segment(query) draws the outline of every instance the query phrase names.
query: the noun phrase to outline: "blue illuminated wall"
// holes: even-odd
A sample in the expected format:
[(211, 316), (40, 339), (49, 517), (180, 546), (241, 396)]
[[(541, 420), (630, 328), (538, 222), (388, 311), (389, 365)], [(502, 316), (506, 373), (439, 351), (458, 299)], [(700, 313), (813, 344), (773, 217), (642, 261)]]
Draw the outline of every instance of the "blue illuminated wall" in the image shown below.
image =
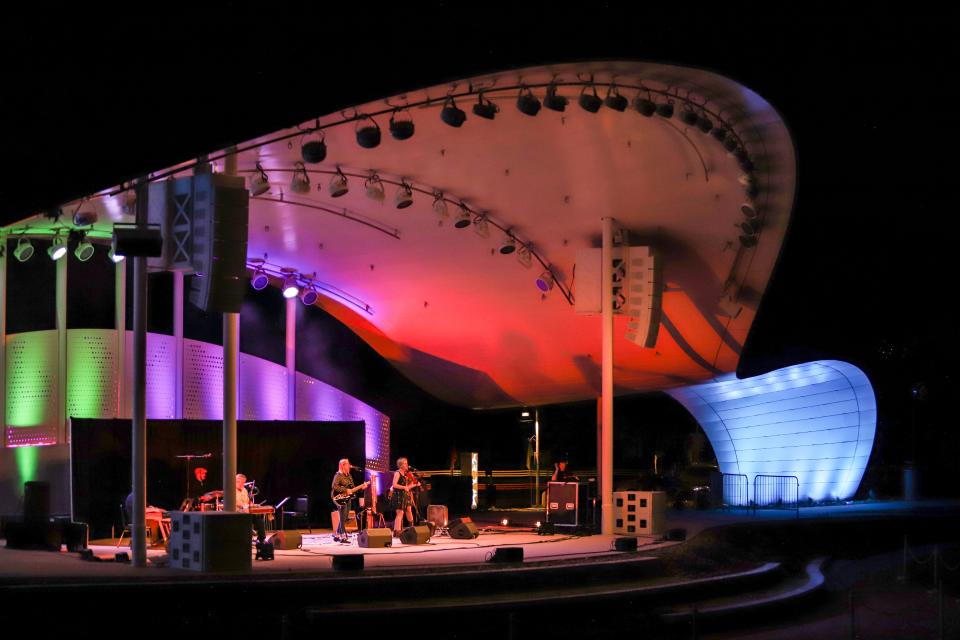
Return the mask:
[(873, 446), (877, 419), (875, 396), (867, 376), (858, 368), (845, 362), (824, 360), (789, 367), (739, 381), (733, 374), (718, 377), (715, 382), (666, 391), (691, 413), (703, 428), (715, 451), (721, 472), (747, 475), (749, 500), (754, 500), (754, 480), (757, 475), (796, 476), (799, 482), (799, 499), (850, 499), (858, 488)]

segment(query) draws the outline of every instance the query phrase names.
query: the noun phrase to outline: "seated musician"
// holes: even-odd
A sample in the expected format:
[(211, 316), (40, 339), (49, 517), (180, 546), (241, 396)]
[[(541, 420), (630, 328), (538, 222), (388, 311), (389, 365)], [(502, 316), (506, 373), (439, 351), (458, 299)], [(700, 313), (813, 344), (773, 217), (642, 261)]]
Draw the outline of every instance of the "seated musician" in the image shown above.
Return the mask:
[(413, 499), (411, 491), (420, 485), (413, 474), (409, 469), (409, 463), (406, 457), (402, 457), (397, 460), (398, 469), (393, 476), (391, 504), (396, 510), (396, 514), (393, 529), (394, 536), (399, 537), (402, 530), (401, 527), (404, 522), (404, 517), (412, 525), (416, 524), (412, 513)]
[(551, 482), (576, 482), (580, 480), (577, 476), (570, 474), (566, 471), (568, 462), (565, 458), (554, 464), (555, 470), (551, 478)]
[[(161, 538), (166, 539), (166, 531), (163, 520), (163, 509), (145, 504), (145, 531), (150, 545), (156, 542)], [(128, 524), (133, 524), (133, 508), (134, 494), (132, 490), (125, 499), (124, 508), (126, 520)]]
[[(249, 512), (252, 502), (250, 495), (246, 488), (247, 480), (246, 476), (239, 472), (236, 476), (236, 507), (238, 512)], [(252, 516), (253, 522), (253, 527), (256, 531), (258, 544), (264, 542), (265, 538), (265, 533), (264, 518), (261, 516)]]
[(333, 539), (337, 542), (349, 544), (350, 540), (345, 528), (350, 509), (353, 494), (366, 488), (369, 484), (368, 481), (356, 487), (350, 474), (351, 466), (349, 459), (345, 458), (339, 461), (338, 470), (333, 479), (331, 487), (331, 497), (338, 513), (338, 523)]

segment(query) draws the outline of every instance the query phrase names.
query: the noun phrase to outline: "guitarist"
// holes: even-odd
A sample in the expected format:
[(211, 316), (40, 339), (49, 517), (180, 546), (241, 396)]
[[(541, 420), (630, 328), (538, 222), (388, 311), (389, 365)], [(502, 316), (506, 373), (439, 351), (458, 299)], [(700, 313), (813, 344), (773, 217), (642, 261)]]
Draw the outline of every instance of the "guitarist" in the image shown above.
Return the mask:
[(365, 488), (369, 483), (356, 486), (350, 473), (352, 466), (349, 459), (344, 458), (339, 461), (339, 469), (332, 481), (331, 496), (339, 515), (339, 522), (334, 537), (334, 541), (349, 544), (349, 537), (346, 532), (345, 524), (349, 514), (353, 494)]

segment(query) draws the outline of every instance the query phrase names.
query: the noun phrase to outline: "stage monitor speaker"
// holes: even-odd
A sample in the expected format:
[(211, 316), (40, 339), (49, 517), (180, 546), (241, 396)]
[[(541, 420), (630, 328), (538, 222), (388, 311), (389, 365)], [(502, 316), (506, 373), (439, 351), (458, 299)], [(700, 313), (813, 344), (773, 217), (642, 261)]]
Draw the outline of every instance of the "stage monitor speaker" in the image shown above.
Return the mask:
[(333, 569), (338, 570), (356, 571), (364, 569), (364, 558), (363, 554), (342, 554), (332, 556)]
[(71, 522), (62, 522), (61, 527), (63, 543), (66, 544), (68, 552), (78, 552), (87, 548), (88, 532), (88, 525), (85, 523)]
[(522, 563), (524, 558), (523, 547), (497, 547), (489, 562), (496, 563)]
[(358, 546), (364, 548), (380, 548), (391, 547), (393, 538), (391, 530), (386, 528), (376, 528), (372, 529), (368, 528), (361, 531), (358, 535)]
[(59, 552), (62, 544), (62, 533), (61, 528), (57, 523), (38, 521), (31, 521), (27, 522), (8, 522), (5, 531), (7, 549), (28, 549), (45, 550)]
[(473, 539), (479, 537), (479, 532), (475, 523), (468, 517), (450, 520), (448, 531), (450, 537), (454, 539)]
[(168, 547), (169, 567), (197, 571), (250, 571), (252, 563), (252, 519), (248, 513), (214, 512), (171, 512), (171, 532)]
[(45, 522), (49, 520), (50, 514), (50, 485), (48, 482), (36, 481), (29, 481), (24, 483), (24, 501), (23, 505), (24, 521), (31, 522)]
[(638, 547), (637, 542), (637, 538), (633, 537), (621, 537), (615, 539), (615, 548), (617, 551), (628, 552), (636, 552)]
[(268, 542), (257, 542), (257, 549), (255, 557), (256, 560), (265, 561), (270, 561), (275, 559), (275, 550), (274, 545)]
[(302, 534), (298, 531), (279, 531), (268, 537), (267, 542), (273, 545), (274, 549), (285, 550), (295, 550), (301, 547), (302, 541)]
[(675, 528), (673, 529), (669, 529), (666, 533), (665, 539), (673, 541), (685, 541), (687, 532), (685, 528)]
[(406, 527), (401, 533), (400, 538), (403, 545), (413, 545), (426, 544), (430, 538), (430, 528), (425, 525)]

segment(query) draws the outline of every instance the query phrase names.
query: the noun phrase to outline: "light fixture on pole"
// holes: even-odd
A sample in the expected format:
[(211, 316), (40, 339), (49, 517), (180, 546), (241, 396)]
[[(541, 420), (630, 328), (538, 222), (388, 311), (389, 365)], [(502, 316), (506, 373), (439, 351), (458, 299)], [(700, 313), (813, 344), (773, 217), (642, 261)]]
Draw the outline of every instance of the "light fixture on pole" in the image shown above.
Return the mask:
[[(402, 141), (408, 139), (414, 135), (415, 130), (415, 126), (412, 118), (407, 110), (395, 109), (391, 115), (389, 126), (390, 133), (394, 139)], [(402, 111), (407, 113), (407, 119), (398, 119), (397, 117)]]
[[(380, 144), (381, 138), (381, 131), (379, 126), (371, 116), (364, 114), (359, 116), (356, 132), (356, 138), (358, 145), (364, 148), (369, 149), (375, 148)], [(360, 125), (366, 120), (369, 124)]]
[(448, 96), (441, 111), (441, 120), (448, 125), (455, 128), (460, 128), (466, 119), (466, 113), (457, 107), (453, 96)]
[(295, 270), (288, 268), (280, 269), (285, 275), (281, 289), (284, 298), (288, 299), (296, 297), (299, 292), (298, 280)]
[(503, 255), (508, 255), (515, 252), (516, 248), (516, 243), (515, 239), (509, 232), (501, 244), (499, 248), (499, 253)]
[(401, 179), (401, 183), (398, 189), (395, 198), (395, 205), (397, 209), (403, 209), (407, 208), (413, 204), (413, 194), (412, 187), (407, 183)]
[(539, 112), (541, 108), (541, 103), (528, 87), (522, 87), (517, 100), (517, 107), (520, 112), (529, 116), (536, 116)]
[(262, 259), (255, 259), (251, 261), (257, 264), (253, 275), (251, 278), (251, 285), (253, 289), (259, 291), (265, 289), (269, 284), (269, 275), (265, 272), (263, 264), (264, 260)]
[(482, 92), (478, 96), (478, 102), (474, 104), (472, 109), (473, 113), (479, 117), (490, 120), (494, 119), (499, 110), (499, 107), (488, 99), (487, 100)]
[(301, 146), (301, 156), (304, 162), (314, 164), (322, 162), (326, 157), (327, 151), (324, 134), (321, 132), (319, 140), (310, 140)]
[(382, 203), (385, 198), (385, 188), (380, 178), (376, 173), (372, 173), (367, 179), (365, 183), (366, 193), (367, 197), (375, 201)]
[(290, 186), (291, 192), (298, 194), (308, 194), (310, 191), (310, 178), (306, 171), (304, 163), (300, 161), (297, 161), (294, 166), (294, 170)]
[(434, 200), (432, 204), (432, 209), (437, 216), (442, 219), (445, 219), (449, 217), (448, 207), (442, 191), (435, 190), (433, 194)]
[(84, 262), (88, 261), (95, 253), (95, 249), (92, 243), (89, 242), (86, 237), (86, 233), (81, 233), (79, 236), (79, 241), (74, 252), (75, 256), (79, 261)]
[(259, 196), (269, 191), (270, 187), (269, 179), (259, 162), (256, 165), (255, 172), (251, 177), (250, 186), (249, 188), (251, 196)]
[(472, 222), (472, 217), (469, 210), (462, 202), (460, 205), (460, 211), (458, 212), (456, 220), (454, 224), (455, 228), (461, 229), (469, 227)]
[(51, 260), (56, 261), (60, 259), (66, 255), (67, 249), (66, 244), (63, 237), (58, 233), (54, 238), (51, 245), (47, 251)]
[(349, 192), (348, 179), (342, 172), (338, 166), (336, 172), (331, 178), (329, 185), (330, 196), (336, 198), (342, 196)]
[(18, 239), (17, 245), (13, 252), (14, 257), (20, 262), (24, 262), (30, 259), (34, 253), (35, 249), (30, 239), (22, 236)]
[(544, 293), (551, 291), (555, 283), (555, 279), (549, 268), (539, 276), (536, 281), (536, 285), (539, 290)]
[(543, 102), (543, 106), (551, 110), (559, 112), (564, 112), (569, 100), (565, 96), (557, 95), (558, 86), (554, 83), (552, 83), (547, 87), (545, 97)]

